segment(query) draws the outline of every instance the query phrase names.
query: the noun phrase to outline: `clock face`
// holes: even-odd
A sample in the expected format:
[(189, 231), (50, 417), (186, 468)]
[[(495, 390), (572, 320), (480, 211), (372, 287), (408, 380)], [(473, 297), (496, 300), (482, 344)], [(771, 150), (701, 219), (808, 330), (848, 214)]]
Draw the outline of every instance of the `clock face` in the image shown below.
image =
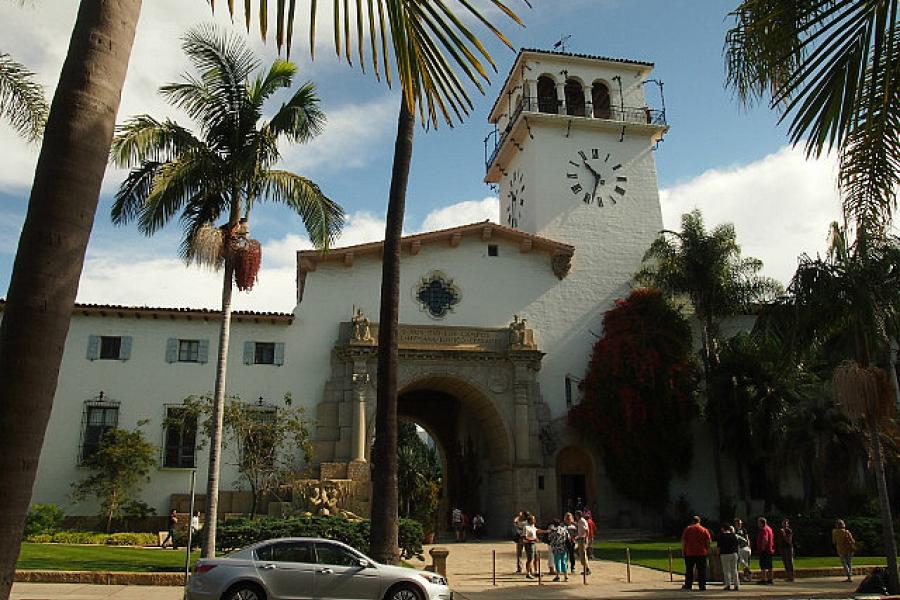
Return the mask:
[(625, 197), (628, 179), (624, 172), (622, 163), (610, 152), (596, 148), (579, 151), (568, 159), (565, 176), (566, 186), (566, 191), (585, 204), (594, 204), (598, 207), (613, 206)]
[(511, 174), (507, 185), (506, 214), (507, 225), (514, 228), (519, 227), (525, 202), (525, 192), (526, 188), (524, 175), (521, 171), (517, 170)]

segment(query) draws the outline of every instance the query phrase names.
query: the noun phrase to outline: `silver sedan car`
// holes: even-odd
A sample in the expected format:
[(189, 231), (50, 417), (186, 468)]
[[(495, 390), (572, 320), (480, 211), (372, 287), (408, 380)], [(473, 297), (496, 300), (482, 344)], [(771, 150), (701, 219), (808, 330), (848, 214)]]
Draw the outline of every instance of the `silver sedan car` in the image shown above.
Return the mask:
[(260, 542), (220, 558), (198, 560), (185, 591), (185, 600), (452, 600), (453, 595), (443, 577), (434, 573), (401, 567), (379, 564), (346, 544), (331, 540), (312, 538), (283, 538)]

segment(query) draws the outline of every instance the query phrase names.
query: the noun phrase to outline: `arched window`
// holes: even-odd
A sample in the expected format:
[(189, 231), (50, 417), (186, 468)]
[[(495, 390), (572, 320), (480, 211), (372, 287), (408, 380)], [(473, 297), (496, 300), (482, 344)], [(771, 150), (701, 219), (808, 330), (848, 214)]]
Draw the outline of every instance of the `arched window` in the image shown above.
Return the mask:
[(538, 78), (537, 86), (538, 100), (538, 110), (543, 113), (558, 114), (558, 102), (555, 82), (550, 77), (542, 76)]
[(609, 91), (605, 84), (598, 82), (593, 84), (592, 91), (593, 117), (598, 118), (607, 119), (611, 118), (611, 105)]
[(581, 83), (573, 79), (566, 80), (565, 90), (567, 114), (574, 116), (585, 116), (585, 101), (583, 89)]

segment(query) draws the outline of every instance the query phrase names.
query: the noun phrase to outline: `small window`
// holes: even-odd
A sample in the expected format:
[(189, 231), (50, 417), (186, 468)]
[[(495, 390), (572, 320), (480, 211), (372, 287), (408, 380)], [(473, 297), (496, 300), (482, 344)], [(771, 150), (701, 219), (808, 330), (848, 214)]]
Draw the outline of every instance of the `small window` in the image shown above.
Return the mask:
[(544, 490), (545, 488), (545, 478), (543, 475), (539, 475), (538, 478), (538, 489), (540, 490)]
[(200, 344), (199, 340), (179, 340), (178, 353), (178, 362), (199, 362), (199, 356)]
[(254, 364), (274, 364), (275, 343), (265, 342), (257, 342), (255, 345)]
[(244, 363), (250, 365), (274, 365), (279, 366), (284, 364), (284, 343), (246, 341), (244, 347)]
[(339, 566), (358, 566), (360, 558), (359, 556), (340, 546), (334, 544), (322, 543), (316, 543), (317, 564)]
[(82, 463), (97, 451), (104, 433), (118, 425), (119, 402), (99, 399), (86, 401), (83, 414), (82, 439), (80, 447), (80, 459)]
[(195, 457), (197, 426), (197, 420), (195, 415), (187, 414), (184, 408), (180, 406), (169, 406), (166, 410), (165, 432), (163, 466), (167, 468), (195, 468)]
[(87, 358), (90, 360), (120, 360), (124, 361), (129, 359), (131, 350), (132, 340), (131, 336), (101, 336), (91, 335), (88, 339)]
[(499, 253), (498, 245), (494, 244), (489, 244), (488, 247), (488, 256), (492, 257), (496, 257), (500, 254)]

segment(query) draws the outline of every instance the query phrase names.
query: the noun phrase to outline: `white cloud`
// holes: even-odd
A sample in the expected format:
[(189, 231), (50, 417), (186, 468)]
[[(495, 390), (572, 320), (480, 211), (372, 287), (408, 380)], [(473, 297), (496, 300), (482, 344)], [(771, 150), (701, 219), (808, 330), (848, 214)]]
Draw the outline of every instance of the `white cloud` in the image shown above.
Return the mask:
[(751, 164), (720, 170), (710, 170), (691, 180), (660, 192), (665, 228), (680, 230), (680, 215), (695, 208), (701, 209), (708, 228), (729, 222), (734, 224), (744, 255), (760, 258), (764, 263), (764, 273), (787, 283), (795, 270), (798, 256), (804, 252), (812, 255), (825, 250), (828, 224), (840, 218), (840, 206), (836, 183), (836, 163), (834, 159), (806, 160), (801, 150), (786, 147)]
[(498, 198), (491, 196), (478, 201), (465, 201), (435, 210), (428, 214), (424, 220), (421, 229), (427, 231), (442, 229), (489, 220), (498, 223), (499, 211), (499, 202)]

